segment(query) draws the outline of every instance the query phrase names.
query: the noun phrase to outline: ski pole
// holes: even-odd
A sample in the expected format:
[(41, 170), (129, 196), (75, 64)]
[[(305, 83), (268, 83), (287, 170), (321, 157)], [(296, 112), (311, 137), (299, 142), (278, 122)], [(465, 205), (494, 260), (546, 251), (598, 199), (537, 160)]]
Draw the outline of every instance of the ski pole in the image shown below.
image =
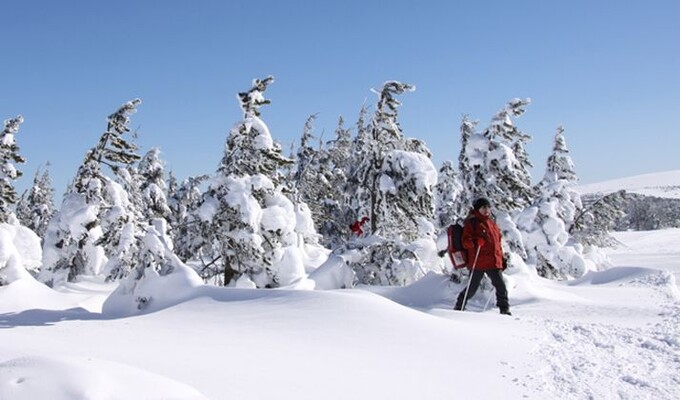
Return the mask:
[(461, 305), (461, 310), (465, 309), (468, 293), (473, 275), (481, 248), (482, 247), (478, 245), (475, 257), (471, 270), (470, 275), (465, 292), (462, 304)]

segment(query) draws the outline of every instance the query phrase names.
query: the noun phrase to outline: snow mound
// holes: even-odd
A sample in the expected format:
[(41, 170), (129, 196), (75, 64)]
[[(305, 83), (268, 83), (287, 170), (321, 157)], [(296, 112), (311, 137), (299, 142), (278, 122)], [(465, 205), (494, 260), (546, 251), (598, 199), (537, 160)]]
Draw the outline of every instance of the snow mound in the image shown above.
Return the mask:
[(32, 309), (51, 310), (61, 310), (76, 307), (83, 298), (83, 296), (65, 296), (51, 289), (45, 285), (37, 281), (28, 274), (22, 278), (15, 281), (8, 285), (0, 287), (0, 313), (13, 312), (19, 312)]
[(680, 299), (680, 291), (677, 286), (675, 276), (672, 272), (650, 268), (640, 267), (614, 267), (610, 269), (598, 272), (592, 272), (577, 280), (568, 282), (568, 286), (592, 285), (636, 286), (659, 290), (673, 299)]
[(428, 272), (425, 276), (412, 284), (402, 287), (366, 287), (365, 289), (381, 295), (397, 303), (410, 307), (421, 309), (443, 308), (448, 309), (452, 308), (455, 301), (455, 297), (462, 286), (452, 283), (448, 276), (432, 272)]
[(40, 238), (34, 233), (27, 228), (17, 225), (2, 223), (0, 226), (0, 284), (7, 284), (25, 278), (31, 278), (26, 270), (35, 270), (39, 267), (42, 256), (40, 245)]
[(597, 285), (617, 283), (624, 283), (628, 282), (633, 278), (638, 278), (647, 275), (655, 275), (659, 273), (659, 270), (641, 267), (614, 267), (607, 270), (596, 272), (590, 272), (580, 278), (569, 282), (570, 285), (579, 285), (588, 284)]
[(208, 399), (194, 389), (182, 383), (136, 368), (113, 362), (89, 358), (22, 357), (0, 363), (0, 399), (31, 400), (39, 399), (62, 400), (96, 399), (117, 400), (141, 399), (150, 400), (203, 400)]
[(153, 312), (179, 304), (195, 296), (195, 288), (202, 286), (203, 282), (196, 272), (189, 267), (181, 263), (175, 263), (173, 272), (166, 275), (160, 275), (155, 271), (148, 269), (144, 279), (137, 281), (130, 278), (126, 281), (121, 282), (117, 289), (107, 298), (102, 307), (102, 313), (110, 317), (120, 317), (133, 315), (141, 313)]
[(351, 288), (355, 278), (355, 274), (342, 257), (335, 255), (330, 255), (326, 261), (309, 275), (307, 278), (315, 282), (315, 289), (320, 290), (325, 290)]

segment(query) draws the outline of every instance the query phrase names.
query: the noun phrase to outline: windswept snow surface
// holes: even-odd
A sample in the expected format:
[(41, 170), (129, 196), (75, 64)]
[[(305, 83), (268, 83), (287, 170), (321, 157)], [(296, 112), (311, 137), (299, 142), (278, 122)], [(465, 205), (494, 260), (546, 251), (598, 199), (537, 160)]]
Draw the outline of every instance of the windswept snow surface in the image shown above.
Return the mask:
[(466, 312), (450, 311), (454, 297), (464, 285), (451, 283), (445, 276), (432, 273), (407, 288), (361, 288), (349, 290), (260, 290), (199, 286), (183, 292), (181, 301), (133, 317), (117, 318), (101, 314), (102, 303), (115, 286), (92, 279), (52, 290), (26, 277), (0, 289), (0, 400), (65, 399), (416, 399), (680, 399), (680, 299), (677, 282), (680, 265), (680, 230), (661, 231), (620, 233), (615, 236), (625, 245), (609, 251), (613, 266), (569, 282), (554, 282), (515, 272), (507, 275), (514, 317), (500, 316), (492, 303), (484, 310), (490, 292), (477, 293)]

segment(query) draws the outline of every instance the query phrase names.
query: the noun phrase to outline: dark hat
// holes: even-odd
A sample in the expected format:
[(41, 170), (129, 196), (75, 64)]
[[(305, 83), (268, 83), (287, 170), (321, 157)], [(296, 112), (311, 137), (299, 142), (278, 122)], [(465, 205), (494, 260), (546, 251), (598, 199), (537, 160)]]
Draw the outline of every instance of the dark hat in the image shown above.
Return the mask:
[(485, 198), (479, 198), (475, 200), (473, 204), (473, 208), (476, 210), (478, 210), (484, 206), (491, 206), (491, 204), (489, 200)]

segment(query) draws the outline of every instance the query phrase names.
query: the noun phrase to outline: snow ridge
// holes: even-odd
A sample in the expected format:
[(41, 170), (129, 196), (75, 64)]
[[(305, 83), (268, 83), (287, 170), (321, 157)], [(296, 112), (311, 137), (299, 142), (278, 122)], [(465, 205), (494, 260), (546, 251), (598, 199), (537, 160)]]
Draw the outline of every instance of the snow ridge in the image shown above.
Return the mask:
[(621, 190), (626, 190), (627, 192), (664, 198), (671, 198), (680, 199), (680, 170), (669, 171), (640, 175), (596, 183), (576, 186), (576, 190), (583, 195), (588, 194), (606, 194)]

